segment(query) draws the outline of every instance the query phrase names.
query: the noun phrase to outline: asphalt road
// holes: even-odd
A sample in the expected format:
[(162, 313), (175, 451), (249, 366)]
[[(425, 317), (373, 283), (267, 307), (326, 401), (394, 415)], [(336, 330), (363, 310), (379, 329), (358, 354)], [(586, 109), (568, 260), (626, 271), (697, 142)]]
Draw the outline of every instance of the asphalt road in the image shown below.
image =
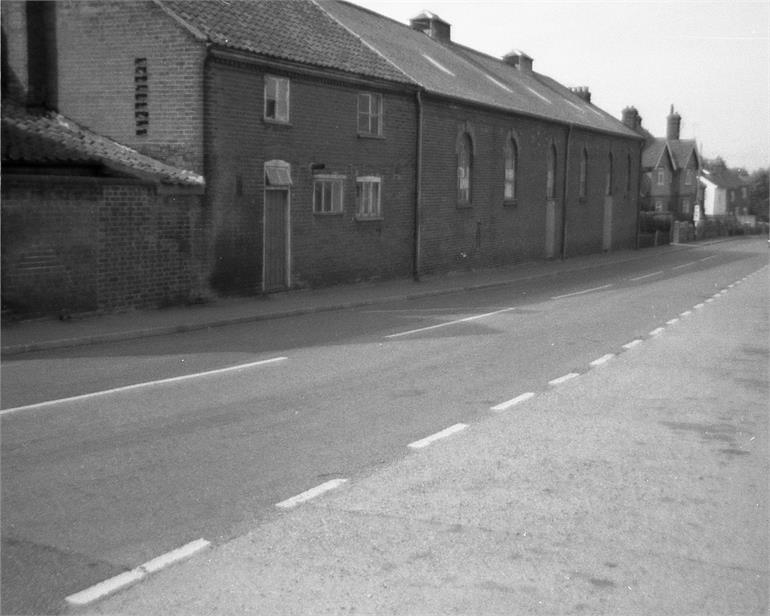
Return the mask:
[(354, 477), (407, 454), (407, 444), (470, 417), (482, 422), (492, 406), (521, 392), (542, 390), (554, 378), (585, 370), (589, 362), (651, 332), (719, 289), (767, 264), (766, 247), (757, 241), (717, 244), (666, 254), (650, 251), (650, 258), (493, 289), (226, 327), (150, 339), (17, 356), (2, 363), (3, 409), (59, 401), (2, 415), (2, 613), (38, 613), (59, 611), (64, 597), (200, 537), (219, 544), (280, 513), (275, 504), (335, 476)]

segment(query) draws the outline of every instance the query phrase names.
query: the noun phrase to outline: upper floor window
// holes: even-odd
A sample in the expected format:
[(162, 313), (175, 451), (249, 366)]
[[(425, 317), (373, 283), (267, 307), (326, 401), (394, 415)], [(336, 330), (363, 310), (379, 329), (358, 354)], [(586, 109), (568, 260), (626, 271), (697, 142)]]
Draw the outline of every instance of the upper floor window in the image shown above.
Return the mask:
[(742, 196), (745, 200), (746, 199), (748, 195), (748, 191), (747, 187), (742, 187)]
[(581, 156), (580, 164), (579, 177), (579, 197), (582, 199), (586, 198), (587, 192), (587, 177), (588, 155), (587, 150), (583, 149)]
[(382, 217), (381, 204), (381, 178), (377, 176), (365, 176), (356, 178), (356, 217), (364, 219), (376, 219)]
[(378, 136), (382, 136), (382, 116), (383, 106), (381, 94), (367, 93), (359, 93), (358, 98), (358, 134)]
[(665, 179), (665, 173), (664, 169), (658, 167), (657, 172), (657, 184), (660, 186), (664, 185)]
[(317, 214), (337, 214), (343, 212), (343, 192), (344, 176), (330, 175), (319, 175), (313, 177), (313, 212)]
[(689, 214), (691, 209), (690, 204), (690, 200), (686, 198), (682, 200), (682, 213), (685, 214)]
[(730, 192), (729, 190), (729, 197), (730, 203), (734, 203), (735, 199), (735, 191), (731, 190)]
[(546, 195), (547, 199), (555, 199), (555, 184), (557, 160), (557, 154), (555, 145), (552, 145), (549, 150), (547, 161), (546, 190)]
[(692, 168), (687, 168), (685, 174), (685, 184), (689, 186), (693, 184), (693, 181), (694, 173)]
[(464, 204), (470, 203), (471, 199), (471, 175), (473, 163), (472, 144), (469, 134), (464, 134), (462, 137), (458, 146), (457, 159), (457, 194), (458, 202)]
[(606, 177), (605, 194), (609, 196), (613, 194), (614, 172), (614, 161), (612, 153), (609, 153), (608, 158), (608, 165)]
[(264, 94), (264, 118), (272, 121), (285, 123), (289, 123), (289, 108), (290, 96), (289, 79), (268, 76), (265, 77)]
[(504, 201), (514, 201), (517, 197), (517, 178), (518, 152), (516, 143), (514, 139), (510, 138), (506, 144), (504, 154)]

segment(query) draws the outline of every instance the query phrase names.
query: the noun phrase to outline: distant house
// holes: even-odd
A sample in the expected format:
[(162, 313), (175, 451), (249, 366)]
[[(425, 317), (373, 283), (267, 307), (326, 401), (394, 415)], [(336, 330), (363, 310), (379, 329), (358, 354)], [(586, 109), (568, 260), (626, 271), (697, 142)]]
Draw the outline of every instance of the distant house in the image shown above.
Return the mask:
[(704, 214), (708, 217), (733, 218), (739, 221), (751, 222), (753, 217), (749, 218), (750, 214), (750, 193), (751, 183), (749, 179), (722, 165), (709, 170), (704, 169), (700, 179), (703, 188), (704, 200)]
[(31, 10), (21, 2), (2, 2), (3, 26), (11, 66), (25, 77), (27, 28), (34, 25), (41, 58), (57, 58), (37, 65), (54, 92), (52, 107), (79, 124), (139, 152), (206, 178), (202, 213), (195, 231), (206, 284), (215, 294), (255, 293), (376, 278), (413, 276), (471, 266), (483, 267), (635, 246), (641, 138), (637, 133), (591, 103), (588, 88), (570, 89), (533, 70), (533, 59), (518, 50), (496, 59), (451, 41), (451, 26), (432, 13), (422, 12), (407, 26), (344, 1), (328, 0), (195, 2), (184, 0), (148, 0), (127, 2), (90, 1), (48, 4)]
[(696, 207), (700, 206), (699, 186), (698, 179), (701, 168), (701, 161), (695, 140), (686, 140), (680, 139), (681, 116), (675, 112), (672, 104), (667, 121), (667, 133), (665, 138), (656, 138), (641, 127), (641, 121), (635, 108), (624, 109), (624, 123), (635, 128), (646, 140), (642, 156), (643, 185), (641, 206), (643, 210), (659, 212), (669, 212), (678, 220), (691, 221)]

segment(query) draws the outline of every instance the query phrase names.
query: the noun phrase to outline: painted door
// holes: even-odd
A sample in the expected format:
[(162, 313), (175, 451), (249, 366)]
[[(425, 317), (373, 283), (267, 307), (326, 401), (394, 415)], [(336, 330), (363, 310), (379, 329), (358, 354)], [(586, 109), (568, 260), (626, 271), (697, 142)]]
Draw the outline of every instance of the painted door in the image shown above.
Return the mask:
[(602, 250), (606, 252), (611, 250), (612, 242), (612, 218), (613, 200), (612, 196), (605, 196), (604, 205)]
[(263, 284), (263, 290), (267, 292), (283, 290), (287, 287), (288, 281), (288, 221), (289, 191), (282, 189), (265, 190), (264, 231)]

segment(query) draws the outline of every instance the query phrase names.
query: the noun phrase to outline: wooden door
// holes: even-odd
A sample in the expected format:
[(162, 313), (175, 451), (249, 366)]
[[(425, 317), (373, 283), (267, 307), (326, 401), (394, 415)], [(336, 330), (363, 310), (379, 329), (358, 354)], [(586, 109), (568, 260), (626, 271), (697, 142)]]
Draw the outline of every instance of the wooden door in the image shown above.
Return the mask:
[(263, 288), (265, 292), (284, 290), (288, 284), (288, 251), (289, 191), (284, 189), (271, 189), (265, 191), (264, 228)]

